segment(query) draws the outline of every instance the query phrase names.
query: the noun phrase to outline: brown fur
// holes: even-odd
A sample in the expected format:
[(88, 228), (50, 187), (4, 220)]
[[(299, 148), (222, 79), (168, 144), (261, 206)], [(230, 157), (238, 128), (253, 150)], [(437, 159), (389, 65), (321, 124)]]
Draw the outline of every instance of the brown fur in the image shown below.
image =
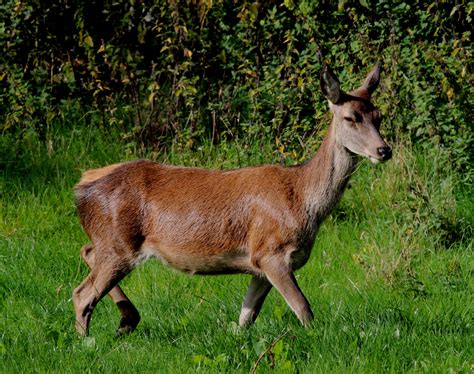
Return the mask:
[[(138, 313), (117, 283), (139, 263), (149, 257), (155, 257), (172, 267), (191, 274), (249, 273), (253, 276), (240, 316), (240, 324), (245, 325), (254, 321), (272, 285), (281, 293), (303, 324), (312, 320), (312, 313), (308, 302), (297, 285), (293, 273), (307, 262), (318, 227), (340, 198), (356, 163), (354, 152), (371, 158), (386, 159), (377, 153), (381, 147), (387, 147), (374, 127), (375, 109), (369, 101), (371, 87), (362, 86), (359, 97), (334, 92), (328, 92), (340, 101), (331, 104), (334, 118), (327, 135), (317, 154), (308, 163), (295, 167), (268, 165), (225, 171), (169, 166), (144, 160), (112, 165), (85, 172), (75, 190), (77, 208), (82, 225), (93, 243), (83, 248), (82, 256), (91, 268), (91, 273), (74, 292), (77, 330), (82, 334), (86, 334), (92, 312), (98, 301), (108, 292), (119, 307), (122, 317), (118, 333), (133, 330), (139, 321)], [(364, 125), (358, 130), (343, 119), (350, 115), (362, 116)], [(378, 76), (374, 70), (365, 81), (378, 83)], [(331, 73), (326, 72), (325, 79), (333, 79)], [(345, 137), (360, 139), (356, 141), (345, 140)]]

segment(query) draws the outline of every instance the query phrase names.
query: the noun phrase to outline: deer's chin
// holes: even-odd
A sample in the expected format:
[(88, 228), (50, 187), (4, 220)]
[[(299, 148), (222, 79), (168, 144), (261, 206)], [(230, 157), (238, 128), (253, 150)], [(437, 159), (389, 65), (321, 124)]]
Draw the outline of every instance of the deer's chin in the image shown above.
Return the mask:
[(367, 156), (369, 159), (373, 164), (377, 164), (381, 162), (381, 160), (380, 160), (369, 155), (370, 156)]
[(385, 162), (385, 160), (381, 157), (367, 150), (366, 150), (360, 155), (369, 159), (372, 164), (377, 164)]
[(371, 163), (376, 164), (383, 162), (384, 161), (380, 159), (376, 157), (375, 157), (368, 152), (364, 151), (365, 152), (355, 152), (350, 149), (346, 147), (346, 149), (350, 154), (368, 158), (371, 162)]

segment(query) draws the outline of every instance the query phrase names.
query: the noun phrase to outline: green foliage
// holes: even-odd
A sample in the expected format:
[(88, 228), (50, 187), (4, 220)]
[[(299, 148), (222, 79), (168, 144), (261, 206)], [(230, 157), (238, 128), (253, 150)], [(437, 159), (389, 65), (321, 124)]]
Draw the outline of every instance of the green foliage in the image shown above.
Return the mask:
[(43, 138), (55, 119), (77, 105), (100, 114), (103, 128), (118, 127), (131, 147), (138, 144), (143, 150), (162, 149), (177, 140), (185, 146), (196, 146), (206, 139), (217, 142), (223, 139), (244, 139), (249, 143), (264, 136), (287, 145), (289, 152), (297, 152), (310, 136), (320, 131), (326, 105), (319, 92), (318, 75), (324, 60), (333, 65), (346, 89), (353, 87), (376, 61), (381, 60), (385, 70), (383, 82), (377, 101), (386, 114), (387, 132), (390, 137), (408, 137), (429, 147), (438, 146), (449, 149), (457, 166), (470, 169), (473, 159), (472, 113), (473, 99), (471, 30), (473, 2), (463, 1), (451, 2), (425, 1), (415, 4), (401, 0), (279, 1), (252, 2), (171, 0), (166, 2), (138, 1), (109, 2), (69, 0), (58, 2), (46, 2), (6, 0), (0, 6), (0, 43), (5, 46), (0, 58), (0, 130), (20, 136), (32, 128)]

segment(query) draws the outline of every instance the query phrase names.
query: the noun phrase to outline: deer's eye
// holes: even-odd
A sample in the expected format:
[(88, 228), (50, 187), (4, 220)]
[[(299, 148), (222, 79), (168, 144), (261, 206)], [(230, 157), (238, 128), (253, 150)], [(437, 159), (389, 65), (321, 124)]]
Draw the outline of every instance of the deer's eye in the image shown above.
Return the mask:
[(355, 112), (350, 115), (350, 116), (348, 115), (343, 117), (344, 119), (345, 120), (354, 124), (362, 122), (362, 116), (360, 113), (356, 112)]
[(353, 117), (345, 116), (344, 119), (349, 125), (351, 128), (355, 128), (357, 127), (357, 123), (355, 118)]

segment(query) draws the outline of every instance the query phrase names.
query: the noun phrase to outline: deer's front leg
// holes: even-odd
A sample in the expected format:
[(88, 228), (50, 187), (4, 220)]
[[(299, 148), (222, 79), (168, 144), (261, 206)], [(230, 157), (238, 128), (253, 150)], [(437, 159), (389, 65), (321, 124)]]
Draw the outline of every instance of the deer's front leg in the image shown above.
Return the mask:
[(285, 262), (280, 260), (276, 257), (272, 257), (266, 261), (262, 261), (262, 269), (270, 283), (278, 290), (303, 325), (307, 325), (314, 319), (313, 314), (309, 303), (299, 287), (293, 274), (289, 267)]
[(265, 299), (271, 289), (272, 285), (265, 277), (253, 276), (250, 283), (245, 299), (243, 303), (242, 308), (239, 319), (239, 325), (242, 327), (248, 326), (254, 322), (258, 315)]

